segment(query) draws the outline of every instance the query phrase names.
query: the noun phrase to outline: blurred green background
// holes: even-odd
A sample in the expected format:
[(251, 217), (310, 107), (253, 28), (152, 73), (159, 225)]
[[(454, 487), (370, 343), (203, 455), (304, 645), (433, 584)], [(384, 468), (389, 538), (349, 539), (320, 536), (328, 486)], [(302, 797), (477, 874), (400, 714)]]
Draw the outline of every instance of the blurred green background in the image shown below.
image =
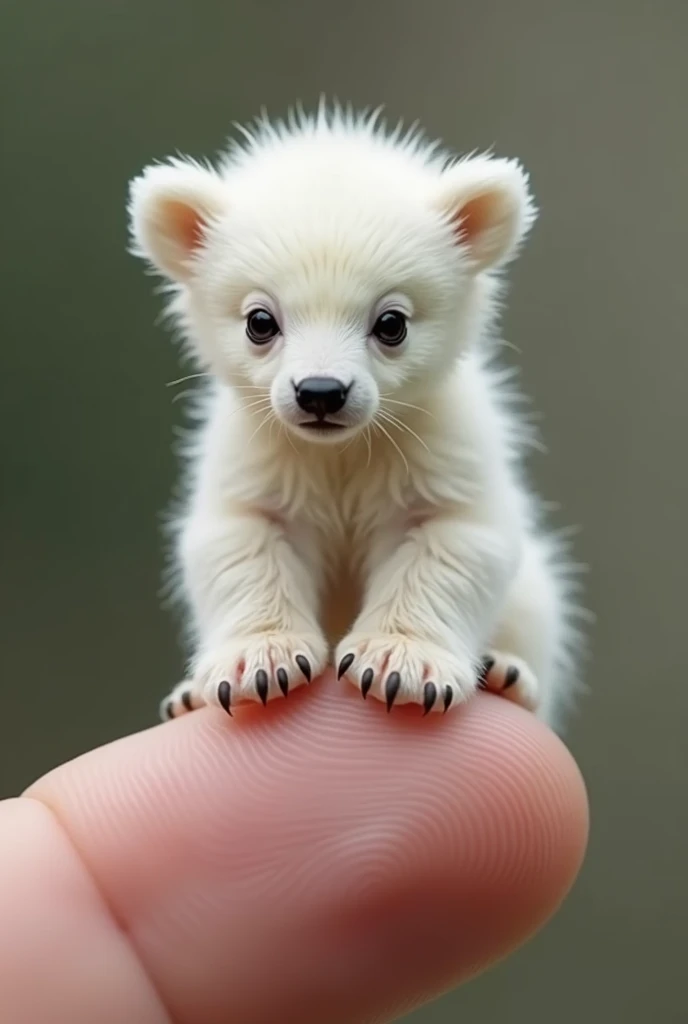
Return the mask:
[(687, 1021), (685, 978), (688, 829), (686, 810), (688, 691), (681, 646), (686, 627), (686, 381), (688, 377), (687, 192), (688, 3), (677, 2), (543, 2), (504, 0), (280, 3), (144, 0), (97, 3), (86, 0), (5, 0), (0, 10), (0, 81), (2, 101), (2, 371), (0, 381), (2, 664), (0, 732), (0, 793), (8, 796), (64, 758), (154, 722), (158, 700), (181, 671), (177, 624), (160, 609), (160, 518), (176, 475), (171, 441), (183, 414), (166, 383), (181, 374), (170, 338), (154, 321), (161, 307), (139, 265), (126, 254), (126, 181), (148, 161), (178, 150), (201, 156), (220, 148), (233, 120), (249, 118), (263, 105), (277, 115), (296, 99), (313, 104), (322, 90), (359, 105), (386, 103), (391, 118), (417, 119), (459, 151), (494, 145), (499, 154), (520, 156), (531, 171), (542, 218), (514, 274), (504, 332), (519, 349), (524, 383), (540, 412), (549, 455), (533, 460), (533, 475), (544, 494), (560, 504), (555, 523), (581, 525), (576, 554), (592, 565), (587, 598), (597, 616), (587, 698), (567, 737), (589, 784), (594, 825), (587, 865), (563, 912), (536, 940), (500, 968), (413, 1017), (414, 1021), (618, 1022)]

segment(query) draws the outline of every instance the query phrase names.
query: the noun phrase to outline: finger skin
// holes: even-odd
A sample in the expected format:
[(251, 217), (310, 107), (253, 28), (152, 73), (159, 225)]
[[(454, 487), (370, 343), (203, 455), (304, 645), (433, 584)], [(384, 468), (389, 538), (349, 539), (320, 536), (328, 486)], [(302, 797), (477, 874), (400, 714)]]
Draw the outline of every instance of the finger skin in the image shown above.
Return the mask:
[[(206, 709), (102, 748), (56, 770), (31, 787), (29, 796), (51, 810), (50, 828), (61, 826), (65, 857), (83, 874), (99, 910), (82, 923), (86, 948), (127, 935), (120, 971), (131, 971), (128, 998), (141, 1009), (111, 1018), (141, 1024), (160, 1020), (161, 1003), (174, 1024), (274, 1024), (275, 1020), (336, 1024), (389, 1020), (480, 970), (519, 944), (553, 913), (576, 877), (587, 838), (587, 802), (579, 773), (567, 750), (548, 730), (515, 705), (486, 694), (448, 716), (421, 717), (419, 709), (370, 706), (349, 686), (329, 680), (262, 708), (237, 709), (232, 720), (219, 709)], [(31, 928), (40, 929), (43, 917), (65, 924), (70, 911), (55, 872), (41, 880), (41, 897)], [(109, 1018), (82, 1012), (78, 992), (63, 1019), (78, 1024)], [(23, 978), (9, 976), (0, 998), (21, 1006)], [(41, 861), (10, 864), (14, 874), (25, 872), (28, 898)], [(45, 959), (42, 984), (68, 999)], [(15, 885), (0, 860), (0, 889)], [(60, 1017), (26, 1017), (34, 1024)], [(112, 935), (98, 940), (98, 928)], [(65, 957), (74, 976), (79, 968)]]
[(115, 925), (95, 885), (59, 824), (46, 807), (28, 798), (0, 802), (0, 1020), (5, 1024), (139, 1024), (169, 1024), (169, 1017), (126, 937)]

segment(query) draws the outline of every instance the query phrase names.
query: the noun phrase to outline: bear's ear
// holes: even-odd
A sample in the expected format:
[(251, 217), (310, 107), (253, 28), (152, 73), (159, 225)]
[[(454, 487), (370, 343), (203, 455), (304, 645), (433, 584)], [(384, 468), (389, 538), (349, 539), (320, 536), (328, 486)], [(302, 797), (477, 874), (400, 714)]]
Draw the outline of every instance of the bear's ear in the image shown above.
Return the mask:
[(186, 282), (193, 272), (193, 259), (204, 244), (208, 227), (226, 212), (227, 203), (224, 183), (216, 173), (189, 161), (180, 160), (148, 167), (130, 183), (128, 211), (133, 253), (148, 260), (159, 272), (176, 282)]
[(536, 217), (537, 213), (528, 185), (528, 176), (517, 161), (480, 156), (460, 161), (444, 171), (441, 177), (436, 206), (448, 220), (454, 230), (457, 243), (467, 251), (474, 269), (478, 271), (497, 266), (513, 258)]

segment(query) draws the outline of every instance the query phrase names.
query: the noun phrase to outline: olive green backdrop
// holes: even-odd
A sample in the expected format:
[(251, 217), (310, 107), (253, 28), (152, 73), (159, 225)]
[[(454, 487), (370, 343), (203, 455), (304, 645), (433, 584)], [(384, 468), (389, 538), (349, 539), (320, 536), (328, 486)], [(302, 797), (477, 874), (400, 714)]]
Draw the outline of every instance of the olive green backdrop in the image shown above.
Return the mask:
[(456, 149), (495, 146), (499, 154), (520, 156), (531, 170), (543, 217), (514, 275), (505, 333), (519, 347), (525, 385), (539, 408), (549, 453), (532, 464), (537, 483), (561, 507), (554, 522), (581, 526), (577, 554), (592, 565), (587, 596), (598, 618), (588, 679), (592, 690), (568, 736), (591, 790), (593, 829), (587, 866), (563, 912), (533, 943), (496, 971), (413, 1017), (419, 1021), (640, 1024), (688, 1021), (685, 979), (688, 829), (686, 809), (688, 678), (686, 659), (686, 458), (688, 151), (688, 3), (508, 0), (265, 3), (258, 0), (118, 0), (5, 0), (0, 9), (0, 96), (2, 128), (0, 455), (2, 475), (0, 793), (12, 794), (58, 761), (154, 721), (158, 699), (181, 668), (175, 623), (159, 608), (160, 548), (158, 525), (176, 473), (170, 442), (182, 415), (165, 383), (180, 374), (170, 339), (154, 321), (160, 307), (138, 264), (127, 256), (124, 205), (127, 180), (148, 161), (177, 149), (203, 156), (220, 147), (233, 119), (247, 119), (264, 104), (276, 114), (298, 97), (311, 104), (322, 90), (359, 105), (386, 103), (393, 118), (419, 119)]

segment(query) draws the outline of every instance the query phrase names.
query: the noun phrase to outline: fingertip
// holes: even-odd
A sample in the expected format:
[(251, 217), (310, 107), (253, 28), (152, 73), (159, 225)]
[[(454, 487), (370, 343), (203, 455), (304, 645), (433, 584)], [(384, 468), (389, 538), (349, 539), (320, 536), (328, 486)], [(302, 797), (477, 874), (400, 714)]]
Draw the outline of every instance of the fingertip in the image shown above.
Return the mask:
[[(214, 1022), (221, 1012), (246, 1022), (277, 1018), (288, 1009), (294, 1020), (346, 1022), (412, 1005), (477, 972), (521, 942), (547, 920), (565, 896), (579, 868), (587, 837), (587, 800), (580, 773), (562, 742), (528, 713), (488, 694), (445, 716), (422, 716), (420, 709), (364, 702), (353, 687), (328, 676), (322, 683), (261, 708), (237, 709), (234, 720), (210, 707), (85, 756), (38, 783), (31, 792), (54, 809), (120, 917), (175, 1019)], [(263, 983), (267, 949), (270, 985)]]

